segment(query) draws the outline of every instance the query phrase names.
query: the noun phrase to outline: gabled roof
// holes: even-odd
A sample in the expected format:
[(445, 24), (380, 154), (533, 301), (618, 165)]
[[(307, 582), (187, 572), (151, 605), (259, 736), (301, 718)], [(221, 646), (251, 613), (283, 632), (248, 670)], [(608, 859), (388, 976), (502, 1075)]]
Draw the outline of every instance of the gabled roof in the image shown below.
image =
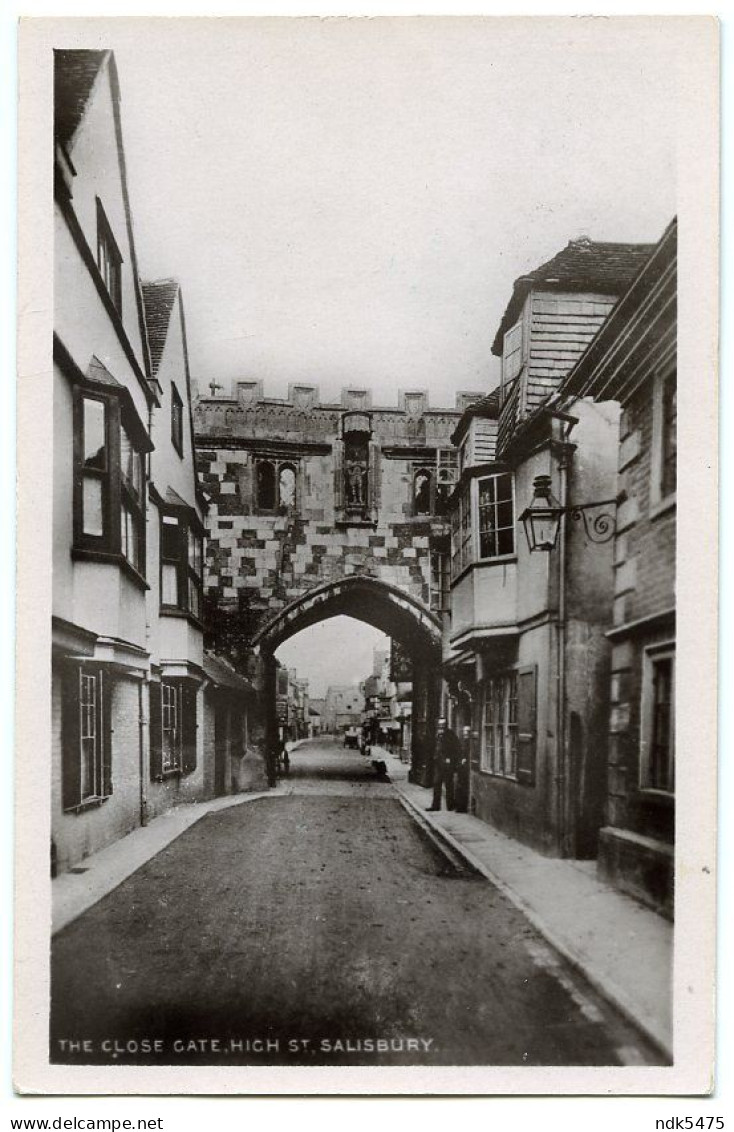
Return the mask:
[(465, 432), (472, 418), (478, 416), (490, 419), (498, 419), (500, 409), (500, 387), (498, 386), (488, 394), (471, 403), (463, 412), (451, 437), (452, 444), (458, 445)]
[(145, 318), (151, 361), (151, 376), (156, 377), (165, 345), (172, 312), (179, 290), (179, 285), (176, 279), (169, 278), (151, 282), (142, 282), (142, 289)]
[(71, 141), (81, 121), (96, 78), (109, 52), (105, 50), (66, 50), (54, 49), (54, 120), (56, 141), (65, 146)]
[(641, 381), (653, 372), (656, 363), (665, 352), (675, 354), (676, 345), (677, 311), (677, 217), (668, 226), (652, 254), (560, 387), (558, 395), (590, 396), (624, 401)]
[(505, 332), (516, 323), (527, 295), (532, 289), (597, 293), (608, 295), (621, 295), (647, 261), (655, 246), (651, 244), (596, 242), (586, 236), (572, 241), (554, 257), (531, 272), (518, 278), (514, 284), (512, 297), (504, 313), (492, 346), (493, 355), (501, 356)]

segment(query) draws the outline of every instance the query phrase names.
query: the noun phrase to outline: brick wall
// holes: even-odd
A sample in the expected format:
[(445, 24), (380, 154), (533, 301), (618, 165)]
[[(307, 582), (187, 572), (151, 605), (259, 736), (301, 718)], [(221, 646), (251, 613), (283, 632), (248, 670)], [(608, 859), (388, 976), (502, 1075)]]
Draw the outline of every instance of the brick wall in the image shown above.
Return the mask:
[(619, 490), (625, 493), (626, 499), (619, 509), (617, 538), (615, 549), (615, 626), (642, 619), (675, 605), (675, 550), (676, 524), (674, 507), (658, 511), (651, 503), (653, 407), (652, 383), (647, 381), (622, 413), (620, 428), (620, 459)]

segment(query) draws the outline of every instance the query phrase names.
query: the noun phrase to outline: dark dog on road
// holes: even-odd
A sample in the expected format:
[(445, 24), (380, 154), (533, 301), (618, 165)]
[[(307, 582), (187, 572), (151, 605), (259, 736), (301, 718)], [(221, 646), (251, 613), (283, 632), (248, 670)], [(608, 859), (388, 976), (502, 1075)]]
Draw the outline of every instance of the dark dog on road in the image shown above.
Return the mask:
[(373, 759), (375, 760), (371, 760), (371, 764), (377, 776), (384, 777), (387, 775), (387, 768), (386, 763), (382, 760)]

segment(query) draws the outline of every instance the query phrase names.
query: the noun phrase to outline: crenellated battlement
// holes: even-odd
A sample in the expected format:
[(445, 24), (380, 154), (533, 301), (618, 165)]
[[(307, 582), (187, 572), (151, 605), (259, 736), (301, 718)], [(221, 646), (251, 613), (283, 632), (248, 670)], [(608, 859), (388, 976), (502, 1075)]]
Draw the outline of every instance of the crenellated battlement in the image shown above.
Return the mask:
[(457, 391), (454, 405), (431, 408), (429, 391), (425, 389), (398, 390), (398, 404), (394, 406), (374, 406), (372, 389), (348, 385), (341, 388), (339, 401), (321, 401), (320, 388), (317, 384), (303, 383), (289, 383), (287, 398), (266, 397), (262, 379), (231, 381), (228, 393), (225, 387), (214, 380), (206, 386), (211, 392), (207, 396), (199, 386), (196, 403), (206, 407), (213, 406), (248, 408), (254, 406), (277, 406), (303, 411), (315, 409), (340, 413), (346, 410), (360, 410), (397, 414), (420, 415), (429, 412), (461, 414), (467, 407), (485, 395), (483, 391)]
[(454, 407), (431, 408), (428, 390), (399, 390), (397, 406), (374, 406), (370, 390), (351, 386), (342, 388), (339, 402), (321, 402), (318, 385), (291, 383), (287, 398), (265, 397), (262, 380), (234, 382), (229, 395), (199, 396), (194, 403), (194, 422), (197, 439), (202, 442), (215, 438), (241, 438), (251, 441), (271, 439), (296, 443), (329, 444), (338, 436), (342, 417), (345, 412), (362, 410), (369, 413), (375, 439), (384, 445), (447, 445), (461, 415), (467, 407), (484, 396), (480, 392), (463, 391), (456, 394)]

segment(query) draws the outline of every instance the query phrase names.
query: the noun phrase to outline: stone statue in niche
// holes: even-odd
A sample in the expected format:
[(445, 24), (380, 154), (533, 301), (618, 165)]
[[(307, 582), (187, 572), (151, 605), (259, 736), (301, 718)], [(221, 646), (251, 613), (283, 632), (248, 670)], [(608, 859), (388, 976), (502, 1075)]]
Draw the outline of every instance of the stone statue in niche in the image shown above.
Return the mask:
[(361, 460), (353, 460), (346, 464), (346, 498), (348, 507), (357, 509), (364, 507), (366, 494), (365, 490), (367, 475), (366, 463)]

